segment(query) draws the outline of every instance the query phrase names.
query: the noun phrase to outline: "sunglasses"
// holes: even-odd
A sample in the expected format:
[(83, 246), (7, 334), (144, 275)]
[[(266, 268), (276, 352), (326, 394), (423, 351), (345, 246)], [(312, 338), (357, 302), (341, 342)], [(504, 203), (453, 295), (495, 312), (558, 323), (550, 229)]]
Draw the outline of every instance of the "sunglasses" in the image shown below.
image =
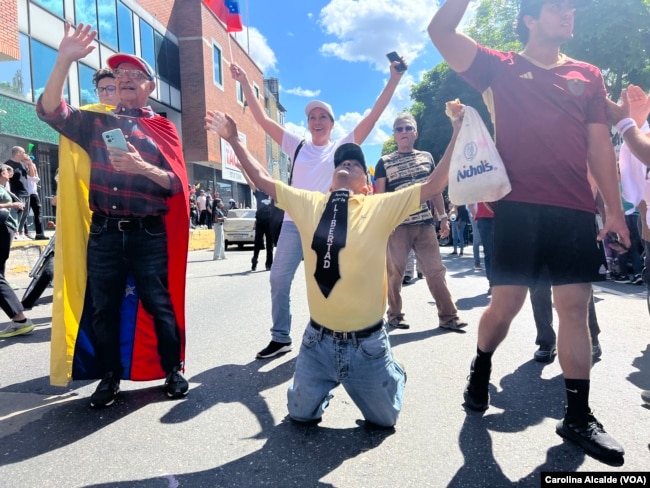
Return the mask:
[(98, 94), (104, 94), (102, 93), (112, 94), (116, 92), (116, 86), (114, 85), (107, 85), (109, 86), (101, 87), (97, 87), (94, 91)]
[(125, 69), (117, 68), (112, 70), (112, 72), (116, 78), (120, 78), (124, 76), (127, 76), (133, 80), (140, 81), (145, 79), (150, 80), (150, 76), (142, 71), (135, 69)]
[(395, 127), (394, 130), (395, 133), (410, 132), (412, 132), (416, 129), (412, 126), (406, 125), (408, 126), (405, 126)]

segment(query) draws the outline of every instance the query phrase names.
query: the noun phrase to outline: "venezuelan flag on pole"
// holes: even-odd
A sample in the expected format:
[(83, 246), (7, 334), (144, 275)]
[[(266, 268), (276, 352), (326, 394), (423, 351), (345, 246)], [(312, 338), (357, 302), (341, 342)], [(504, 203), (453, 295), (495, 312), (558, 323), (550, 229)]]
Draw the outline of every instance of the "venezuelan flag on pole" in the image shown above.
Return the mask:
[(239, 4), (237, 0), (202, 0), (206, 5), (220, 20), (226, 24), (227, 30), (228, 33), (235, 32), (241, 32), (243, 29), (242, 19), (240, 13)]

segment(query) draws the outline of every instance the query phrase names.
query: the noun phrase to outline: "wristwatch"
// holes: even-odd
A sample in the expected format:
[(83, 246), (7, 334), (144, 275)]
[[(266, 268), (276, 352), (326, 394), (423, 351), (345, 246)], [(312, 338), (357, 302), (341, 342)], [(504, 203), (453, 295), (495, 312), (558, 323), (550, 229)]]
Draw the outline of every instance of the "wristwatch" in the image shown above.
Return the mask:
[(445, 213), (441, 214), (437, 214), (437, 219), (440, 220), (448, 218), (448, 215)]

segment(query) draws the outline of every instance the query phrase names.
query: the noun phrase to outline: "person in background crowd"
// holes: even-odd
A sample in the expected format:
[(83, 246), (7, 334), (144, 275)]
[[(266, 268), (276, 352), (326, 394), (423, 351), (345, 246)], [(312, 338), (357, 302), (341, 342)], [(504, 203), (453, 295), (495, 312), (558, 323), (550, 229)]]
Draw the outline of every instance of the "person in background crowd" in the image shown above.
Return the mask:
[(25, 160), (27, 155), (25, 149), (20, 146), (13, 146), (11, 154), (11, 158), (4, 163), (8, 165), (13, 169), (13, 173), (9, 182), (11, 192), (19, 198), (23, 205), (21, 209), (16, 209), (17, 219), (18, 224), (15, 235), (15, 240), (25, 240), (29, 239), (28, 235), (21, 230), (26, 227), (26, 223), (29, 211), (30, 196), (28, 188), (28, 168)]
[(216, 198), (213, 203), (212, 217), (213, 219), (213, 227), (215, 235), (215, 245), (213, 253), (213, 260), (221, 260), (226, 259), (225, 252), (225, 241), (223, 229), (223, 223), (226, 219), (224, 212), (224, 204), (220, 198)]
[[(34, 239), (37, 240), (49, 240), (49, 238), (44, 235), (42, 222), (41, 219), (41, 213), (42, 207), (38, 193), (38, 184), (40, 181), (36, 165), (32, 159), (27, 154), (24, 158), (24, 162), (28, 169), (27, 180), (27, 189), (30, 194), (29, 205), (33, 213), (33, 220), (36, 233)], [(24, 235), (28, 235), (27, 225), (25, 222), (24, 231)]]
[[(620, 151), (621, 180), (623, 184), (623, 191), (633, 203), (637, 203), (642, 209), (642, 225), (644, 240), (645, 261), (642, 276), (648, 290), (647, 295), (648, 309), (650, 313), (650, 240), (650, 232), (648, 228), (648, 202), (650, 198), (650, 183), (647, 177), (648, 168), (650, 168), (650, 127), (647, 120), (650, 115), (650, 94), (646, 94), (638, 85), (629, 85), (622, 93), (620, 106), (608, 99), (607, 106), (609, 121), (614, 125), (624, 141)], [(650, 405), (650, 390), (643, 390), (640, 397), (646, 404)]]
[(99, 98), (100, 103), (111, 106), (117, 106), (120, 100), (117, 90), (115, 77), (112, 71), (107, 68), (101, 68), (94, 73), (93, 78), (93, 83), (95, 86), (95, 91)]
[[(372, 108), (351, 132), (339, 140), (332, 141), (331, 137), (335, 121), (333, 110), (329, 104), (316, 100), (310, 101), (304, 109), (312, 141), (306, 142), (300, 137), (293, 134), (268, 116), (259, 102), (244, 70), (235, 63), (231, 64), (231, 75), (235, 80), (240, 82), (246, 101), (255, 120), (275, 142), (281, 145), (283, 152), (294, 157), (291, 173), (291, 185), (296, 188), (319, 191), (325, 193), (330, 190), (332, 174), (332, 158), (336, 149), (345, 142), (354, 142), (361, 144), (367, 137), (388, 104), (403, 74), (395, 69), (400, 63), (396, 61), (391, 64), (389, 80)], [(266, 347), (257, 353), (256, 358), (264, 360), (292, 350), (290, 291), (295, 273), (303, 258), (299, 233), (290, 216), (285, 213), (282, 227), (270, 275), (272, 311), (271, 341)]]
[[(511, 323), (524, 304), (529, 286), (535, 283), (543, 267), (548, 266), (559, 318), (558, 353), (564, 377), (567, 405), (565, 416), (556, 426), (556, 434), (578, 444), (585, 452), (606, 463), (619, 464), (623, 463), (624, 449), (604, 429), (591, 410), (589, 403), (591, 363), (591, 346), (587, 324), (587, 311), (592, 281), (605, 280), (606, 270), (601, 240), (609, 232), (617, 233), (624, 245), (629, 246), (629, 238), (620, 203), (615, 158), (605, 106), (607, 97), (602, 75), (597, 67), (570, 58), (561, 53), (560, 47), (572, 38), (576, 3), (571, 0), (521, 0), (515, 30), (525, 48), (520, 53), (496, 51), (483, 46), (457, 30), (471, 0), (447, 0), (437, 11), (427, 29), (432, 41), (450, 67), (484, 95), (495, 124), (496, 145), (509, 175), (512, 191), (495, 205), (492, 283), (492, 298), (479, 323), (477, 353), (471, 364), (469, 381), (464, 392), (465, 407), (484, 412), (489, 406), (489, 385), (493, 354), (507, 335)], [(607, 213), (603, 229), (598, 234), (595, 222), (595, 205), (588, 172), (592, 175), (605, 203)], [(549, 239), (559, 228), (563, 229), (563, 239)]]
[[(455, 330), (464, 327), (468, 324), (459, 318), (457, 308), (445, 282), (446, 268), (442, 262), (432, 213), (425, 200), (418, 211), (411, 215), (392, 232), (388, 240), (387, 259), (388, 287), (388, 307), (387, 314), (388, 326), (407, 330), (411, 326), (406, 320), (402, 308), (401, 289), (409, 251), (413, 249), (418, 259), (419, 265), (437, 307), (438, 324), (441, 328)], [(397, 150), (381, 157), (375, 168), (375, 186), (378, 194), (396, 191), (426, 181), (433, 171), (435, 166), (433, 158), (430, 153), (414, 149), (414, 144), (418, 137), (417, 124), (412, 114), (403, 112), (396, 117), (393, 124), (394, 136)], [(449, 232), (443, 197), (441, 193), (431, 197), (436, 214), (441, 221), (441, 236), (446, 236)]]
[(13, 240), (13, 235), (17, 228), (17, 222), (11, 214), (11, 210), (21, 210), (24, 204), (20, 201), (16, 201), (10, 192), (5, 189), (5, 185), (12, 176), (13, 168), (4, 163), (0, 167), (0, 308), (11, 318), (12, 322), (0, 329), (0, 340), (20, 335), (25, 335), (31, 333), (35, 327), (32, 321), (25, 317), (23, 306), (5, 277), (5, 268)]

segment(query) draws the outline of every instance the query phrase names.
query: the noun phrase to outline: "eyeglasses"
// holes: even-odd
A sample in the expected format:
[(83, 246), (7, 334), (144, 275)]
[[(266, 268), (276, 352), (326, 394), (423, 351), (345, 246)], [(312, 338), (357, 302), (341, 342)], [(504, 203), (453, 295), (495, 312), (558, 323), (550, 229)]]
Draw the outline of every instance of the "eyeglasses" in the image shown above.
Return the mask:
[(403, 126), (395, 127), (394, 130), (395, 133), (410, 132), (412, 132), (416, 129), (412, 126), (406, 125), (408, 126)]
[(146, 79), (150, 79), (149, 75), (140, 70), (134, 69), (125, 69), (117, 68), (112, 70), (112, 72), (116, 78), (120, 78), (126, 75), (130, 78), (134, 80), (139, 81)]
[(109, 86), (102, 87), (98, 87), (94, 90), (97, 94), (101, 94), (106, 93), (110, 95), (114, 94), (116, 91), (116, 86), (114, 85), (107, 85)]

